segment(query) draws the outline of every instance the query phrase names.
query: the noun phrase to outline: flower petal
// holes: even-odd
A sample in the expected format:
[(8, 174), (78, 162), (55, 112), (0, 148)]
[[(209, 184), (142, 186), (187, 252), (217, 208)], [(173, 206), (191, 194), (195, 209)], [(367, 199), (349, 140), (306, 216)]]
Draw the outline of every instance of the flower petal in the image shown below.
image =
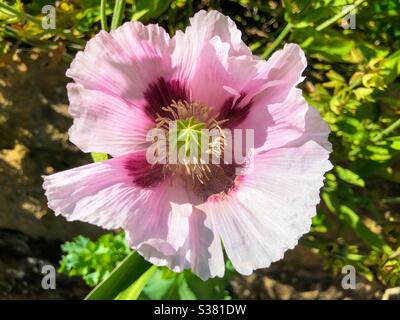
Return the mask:
[(70, 104), (69, 111), (75, 120), (69, 131), (70, 140), (84, 152), (101, 152), (116, 156), (133, 151), (142, 150), (146, 148), (149, 142), (146, 142), (146, 135), (148, 131), (154, 124), (142, 109), (137, 107), (118, 97), (101, 91), (87, 89), (78, 84), (70, 83), (67, 87)]
[(213, 38), (217, 36), (225, 43), (229, 44), (229, 54), (238, 56), (251, 54), (250, 50), (242, 40), (240, 30), (238, 30), (234, 22), (228, 17), (214, 10), (208, 12), (201, 10), (194, 15), (190, 20), (190, 25), (186, 28), (185, 32), (177, 31), (173, 39), (175, 43), (175, 49), (172, 56), (173, 66), (179, 68), (178, 73), (180, 79), (188, 79), (194, 67), (202, 59), (201, 55), (203, 47)]
[[(228, 119), (224, 126), (230, 128), (261, 128), (255, 134), (258, 141), (255, 144), (259, 146), (265, 142), (265, 129), (273, 119), (264, 110), (267, 106), (280, 103), (281, 104), (289, 100), (291, 95), (295, 92), (295, 86), (304, 79), (301, 74), (306, 66), (306, 60), (303, 52), (298, 45), (292, 44), (288, 44), (281, 50), (277, 52), (267, 61), (260, 60), (253, 56), (248, 56), (232, 57), (225, 58), (227, 67), (224, 76), (219, 76), (220, 84), (215, 81), (201, 81), (199, 87), (205, 90), (210, 82), (215, 88), (219, 88), (220, 92), (230, 91), (231, 96), (224, 94), (220, 96), (225, 100), (219, 109), (221, 119)], [(221, 102), (213, 98), (214, 101)]]
[(109, 34), (103, 30), (88, 42), (84, 51), (77, 54), (66, 74), (76, 82), (88, 89), (98, 90), (116, 95), (131, 102), (141, 101), (147, 86), (161, 77), (169, 78), (172, 71), (171, 66), (171, 46), (169, 36), (164, 29), (156, 25), (149, 25), (145, 26), (139, 22), (128, 22)]
[(189, 219), (190, 241), (190, 259), (192, 271), (199, 276), (203, 281), (213, 277), (223, 277), (225, 270), (225, 266), (223, 252), (221, 242), (219, 237), (215, 231), (216, 229), (211, 220), (208, 216), (196, 208), (195, 207)]
[(256, 156), (253, 170), (240, 178), (237, 188), (224, 198), (213, 198), (198, 208), (209, 216), (223, 242), (224, 247), (236, 270), (243, 274), (248, 275), (255, 269), (267, 267), (274, 261), (281, 259), (287, 249), (294, 247), (301, 236), (310, 229), (311, 219), (315, 214), (315, 208), (319, 201), (319, 189), (323, 186), (323, 174), (332, 167), (328, 159), (329, 152), (317, 143), (312, 140), (302, 146), (295, 148), (285, 148), (270, 150)]
[(167, 266), (176, 272), (181, 272), (185, 269), (190, 268), (204, 280), (217, 275), (222, 277), (224, 273), (224, 263), (221, 244), (202, 212), (194, 210), (185, 188), (182, 185), (170, 182), (161, 185), (152, 191), (146, 200), (146, 207), (131, 216), (126, 225), (127, 239), (131, 247), (137, 250), (148, 261), (159, 266)]
[(175, 77), (188, 84), (193, 94), (192, 101), (200, 102), (215, 108), (219, 108), (225, 100), (231, 97), (233, 92), (237, 91), (243, 86), (242, 83), (246, 81), (244, 73), (247, 73), (250, 69), (248, 63), (242, 59), (241, 75), (236, 77), (231, 77), (229, 68), (230, 60), (236, 57), (252, 57), (250, 50), (241, 39), (241, 33), (237, 28), (234, 22), (228, 17), (216, 11), (205, 12), (200, 10), (190, 21), (191, 25), (186, 28), (185, 33), (178, 31), (174, 37), (175, 49), (172, 55), (172, 62), (175, 72)]
[(155, 188), (148, 195), (145, 206), (136, 215), (132, 215), (127, 222), (126, 227), (126, 234), (129, 245), (152, 263), (161, 266), (169, 266), (173, 271), (180, 272), (189, 267), (191, 267), (186, 254), (188, 250), (187, 242), (189, 231), (189, 225), (188, 218), (193, 208), (188, 200), (186, 192), (178, 185), (172, 185), (165, 183)]
[(256, 103), (262, 102), (263, 105), (267, 105), (277, 103), (281, 103), (287, 99), (288, 95), (296, 85), (303, 81), (302, 73), (308, 64), (303, 50), (296, 44), (289, 43), (284, 45), (283, 49), (277, 51), (265, 62), (259, 64), (259, 74), (254, 78), (259, 79), (264, 79), (264, 86), (258, 86), (247, 88), (254, 97)]
[(153, 174), (152, 172), (157, 169), (150, 166), (131, 167), (130, 162), (136, 162), (145, 156), (142, 152), (125, 155), (102, 162), (94, 163), (61, 172), (45, 177), (43, 186), (48, 202), (48, 207), (55, 211), (56, 215), (63, 215), (70, 221), (78, 220), (88, 222), (109, 229), (124, 227), (127, 218), (143, 207), (143, 202), (152, 190), (143, 187), (143, 181), (148, 181), (150, 175), (153, 185), (158, 181), (153, 177), (161, 175), (159, 173)]
[(304, 98), (300, 89), (294, 88), (289, 93), (287, 99), (280, 103), (276, 103), (265, 106), (259, 102), (255, 102), (249, 109), (249, 113), (245, 120), (236, 127), (238, 129), (254, 129), (254, 147), (260, 150), (258, 151), (282, 147), (299, 146), (309, 140), (313, 140), (317, 142), (328, 150), (332, 149), (328, 139), (330, 131), (329, 127), (322, 118), (317, 110), (308, 104)]

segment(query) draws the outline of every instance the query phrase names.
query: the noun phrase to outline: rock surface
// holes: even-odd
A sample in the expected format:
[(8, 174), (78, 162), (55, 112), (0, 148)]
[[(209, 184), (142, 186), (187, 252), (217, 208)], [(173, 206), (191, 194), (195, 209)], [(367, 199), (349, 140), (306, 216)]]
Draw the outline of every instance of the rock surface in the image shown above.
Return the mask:
[(93, 237), (97, 236), (101, 233), (100, 229), (81, 223), (68, 223), (61, 217), (56, 217), (47, 207), (42, 187), (42, 180), (41, 176), (70, 168), (90, 162), (90, 157), (81, 152), (69, 142), (67, 132), (72, 122), (67, 112), (67, 98), (65, 85), (68, 81), (64, 74), (67, 67), (65, 63), (55, 61), (52, 57), (31, 50), (14, 52), (3, 57), (0, 63), (0, 228), (4, 228), (21, 231), (33, 237), (39, 237), (60, 240), (67, 240), (78, 234), (83, 234)]
[(377, 283), (370, 283), (364, 280), (360, 277), (357, 278), (357, 287), (353, 290), (346, 290), (341, 287), (341, 277), (334, 277), (327, 272), (323, 271), (322, 262), (318, 257), (313, 255), (309, 250), (299, 245), (293, 250), (288, 251), (285, 255), (285, 259), (272, 264), (269, 268), (260, 270), (247, 277), (237, 277), (233, 280), (231, 285), (234, 295), (246, 299), (263, 299), (286, 300), (319, 300), (366, 299), (382, 299), (384, 288)]
[(4, 230), (0, 230), (0, 300), (5, 299), (83, 299), (91, 289), (79, 278), (72, 278), (57, 273), (55, 281), (56, 289), (43, 289), (42, 284), (42, 280), (45, 274), (42, 274), (42, 267), (48, 265), (54, 266), (57, 270), (59, 261), (61, 254), (59, 241), (39, 239), (33, 239), (26, 235), (16, 231)]

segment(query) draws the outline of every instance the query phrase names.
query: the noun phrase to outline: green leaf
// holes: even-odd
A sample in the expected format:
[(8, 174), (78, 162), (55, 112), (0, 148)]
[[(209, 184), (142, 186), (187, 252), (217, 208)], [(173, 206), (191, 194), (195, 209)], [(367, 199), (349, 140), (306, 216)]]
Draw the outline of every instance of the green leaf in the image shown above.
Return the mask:
[(176, 280), (176, 276), (177, 274), (168, 269), (169, 268), (159, 268), (153, 273), (152, 277), (143, 290), (141, 295), (141, 299), (147, 299), (158, 300), (165, 299), (169, 296), (169, 292), (172, 291), (173, 285)]
[[(86, 300), (99, 300), (114, 299), (122, 292), (126, 290), (146, 272), (152, 265), (146, 261), (136, 252), (133, 252), (123, 260), (112, 272), (108, 278), (101, 283), (92, 291), (89, 294), (86, 298)], [(138, 290), (139, 286), (135, 289)]]
[(91, 155), (94, 162), (100, 162), (108, 159), (108, 155), (106, 153), (102, 153), (92, 152)]
[(400, 50), (397, 50), (397, 51), (382, 61), (381, 66), (382, 69), (381, 74), (384, 78), (385, 83), (388, 84), (395, 80), (400, 74)]
[(132, 16), (132, 20), (136, 21), (140, 20), (141, 21), (147, 21), (150, 19), (159, 17), (159, 16), (170, 7), (171, 0), (135, 0), (135, 8), (134, 12)]
[(352, 228), (354, 229), (358, 236), (359, 236), (373, 248), (376, 250), (390, 254), (392, 251), (390, 247), (382, 240), (380, 236), (372, 232), (361, 220), (358, 214), (354, 210), (349, 207), (345, 205), (340, 205), (339, 210), (339, 217), (344, 221)]
[(153, 276), (144, 288), (140, 298), (143, 299), (160, 300), (164, 299), (169, 300), (183, 299), (183, 300), (206, 299), (231, 299), (229, 292), (226, 290), (230, 280), (235, 272), (227, 261), (225, 275), (221, 278), (215, 278), (204, 281), (188, 270), (187, 270), (182, 273), (176, 273), (166, 268), (159, 268), (154, 272)]
[(358, 186), (363, 187), (365, 186), (365, 182), (359, 175), (352, 171), (348, 169), (346, 169), (340, 166), (336, 166), (335, 169), (340, 179), (350, 184)]
[(158, 267), (153, 265), (153, 266), (149, 268), (146, 272), (142, 274), (138, 280), (137, 280), (126, 289), (118, 294), (115, 300), (137, 300), (137, 299), (145, 286), (148, 282), (157, 268)]
[(372, 88), (368, 88), (360, 87), (361, 88), (354, 89), (353, 92), (358, 100), (363, 100), (365, 99), (372, 94), (374, 90)]
[(357, 41), (353, 40), (349, 37), (344, 37), (342, 33), (335, 30), (324, 30), (324, 32), (319, 32), (314, 29), (316, 28), (309, 27), (311, 28), (294, 29), (291, 38), (298, 43), (311, 56), (321, 60), (332, 62), (343, 62), (357, 64), (363, 62), (365, 58), (368, 59), (376, 57), (382, 57), (389, 53), (387, 51), (360, 40)]
[(391, 148), (395, 150), (400, 150), (400, 136), (393, 136), (395, 137), (391, 137), (386, 140), (389, 142)]
[(360, 140), (362, 139), (365, 132), (363, 125), (358, 119), (349, 117), (345, 117), (337, 121), (337, 125), (343, 135), (354, 141), (355, 140)]

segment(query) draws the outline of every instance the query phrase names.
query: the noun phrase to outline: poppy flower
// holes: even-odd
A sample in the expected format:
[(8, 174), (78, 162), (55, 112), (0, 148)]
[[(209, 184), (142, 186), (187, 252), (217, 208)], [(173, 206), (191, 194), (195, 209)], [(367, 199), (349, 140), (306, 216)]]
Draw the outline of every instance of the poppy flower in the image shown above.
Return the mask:
[[(265, 61), (253, 55), (241, 38), (241, 33), (230, 18), (216, 11), (199, 11), (184, 32), (178, 30), (172, 38), (158, 25), (128, 22), (110, 33), (102, 31), (88, 42), (83, 52), (77, 54), (66, 74), (74, 81), (67, 86), (73, 124), (69, 131), (70, 140), (84, 152), (101, 152), (111, 155), (111, 159), (75, 168), (44, 177), (44, 187), (50, 209), (71, 221), (80, 220), (109, 229), (124, 229), (130, 246), (153, 264), (167, 266), (177, 272), (189, 268), (203, 280), (225, 274), (224, 251), (238, 272), (249, 276), (255, 269), (268, 267), (272, 262), (282, 258), (286, 250), (294, 247), (302, 235), (308, 232), (319, 201), (319, 190), (323, 185), (324, 173), (332, 168), (328, 158), (331, 148), (328, 141), (329, 129), (316, 110), (308, 105), (297, 85), (303, 81), (302, 73), (307, 63), (304, 53), (297, 44), (287, 44)], [(254, 140), (244, 163), (237, 162), (213, 164), (149, 163), (147, 152), (152, 143), (148, 138), (149, 131), (156, 128), (167, 132), (171, 123), (177, 124), (178, 133), (191, 140), (203, 129), (234, 130), (252, 130)]]

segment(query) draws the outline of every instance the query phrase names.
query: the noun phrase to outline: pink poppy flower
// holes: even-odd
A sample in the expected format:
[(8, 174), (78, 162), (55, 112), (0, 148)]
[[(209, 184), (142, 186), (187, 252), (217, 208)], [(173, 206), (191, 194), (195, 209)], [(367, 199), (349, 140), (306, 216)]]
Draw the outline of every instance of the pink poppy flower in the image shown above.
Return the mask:
[[(241, 33), (231, 19), (215, 11), (200, 11), (192, 18), (185, 32), (178, 31), (172, 39), (159, 25), (144, 25), (139, 22), (128, 22), (111, 33), (101, 32), (88, 42), (84, 51), (77, 54), (66, 74), (75, 81), (67, 86), (70, 104), (69, 111), (75, 121), (69, 132), (71, 141), (85, 152), (101, 152), (110, 154), (113, 158), (103, 162), (90, 164), (44, 177), (44, 187), (50, 208), (70, 220), (84, 221), (109, 229), (121, 228), (125, 230), (129, 244), (146, 259), (156, 265), (167, 266), (178, 273), (188, 267), (202, 279), (223, 275), (225, 266), (223, 248), (237, 271), (247, 276), (255, 269), (268, 267), (272, 262), (282, 258), (285, 251), (295, 246), (302, 235), (308, 232), (319, 201), (319, 191), (323, 184), (324, 173), (332, 168), (329, 161), (330, 145), (328, 141), (329, 129), (316, 110), (307, 104), (297, 86), (303, 79), (302, 73), (306, 66), (306, 59), (298, 44), (287, 44), (266, 62), (253, 55), (241, 39)], [(182, 169), (182, 165), (151, 164), (147, 161), (146, 152), (150, 142), (146, 140), (147, 133), (161, 122), (180, 121), (185, 124), (189, 116), (195, 123), (207, 127), (211, 123), (225, 129), (254, 129), (254, 145), (251, 162), (252, 169), (237, 173), (237, 164), (201, 165), (199, 171)], [(185, 105), (178, 113), (177, 104)]]

